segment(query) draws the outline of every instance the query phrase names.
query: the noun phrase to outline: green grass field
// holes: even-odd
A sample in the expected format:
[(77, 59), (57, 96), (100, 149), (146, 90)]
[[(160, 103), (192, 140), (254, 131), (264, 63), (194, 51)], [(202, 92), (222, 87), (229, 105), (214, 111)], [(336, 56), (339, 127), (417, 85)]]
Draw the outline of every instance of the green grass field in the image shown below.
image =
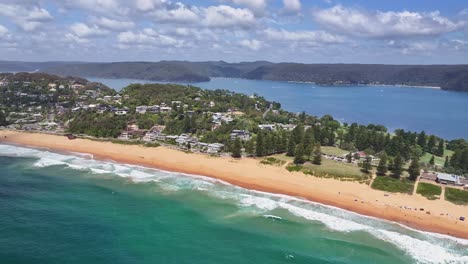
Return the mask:
[(360, 167), (346, 163), (326, 159), (322, 159), (322, 165), (317, 165), (310, 163), (304, 164), (303, 172), (307, 174), (319, 177), (333, 178), (345, 181), (358, 181), (362, 183), (369, 183), (370, 179), (370, 174), (365, 174), (360, 171)]
[(324, 147), (321, 147), (321, 152), (328, 155), (342, 156), (349, 153), (349, 151), (343, 150), (337, 147), (326, 146), (322, 146)]
[(445, 190), (445, 199), (455, 204), (464, 205), (468, 205), (468, 191), (452, 188), (446, 187)]
[(430, 200), (435, 200), (440, 198), (441, 192), (442, 190), (440, 186), (428, 183), (420, 182), (418, 185), (416, 193), (420, 194)]
[[(450, 158), (453, 154), (453, 151), (445, 149), (443, 157), (439, 157), (434, 155), (435, 159), (435, 164), (439, 166), (443, 166), (445, 161), (445, 157), (447, 154)], [(433, 155), (429, 153), (425, 153), (425, 154), (422, 158), (421, 156), (421, 161), (426, 163), (427, 164), (428, 164), (432, 156)]]
[[(322, 158), (322, 165), (316, 165), (308, 162), (299, 167), (295, 166), (291, 164), (286, 167), (290, 171), (296, 171), (300, 170), (306, 174), (318, 177), (329, 178), (333, 178), (344, 181), (356, 181), (368, 184), (370, 181), (370, 175), (361, 172), (360, 167), (346, 163), (330, 160)], [(294, 158), (292, 157), (287, 157), (285, 154), (273, 155), (274, 159), (282, 160), (286, 162), (292, 162)]]
[(371, 187), (374, 189), (390, 192), (398, 192), (403, 193), (412, 194), (414, 187), (414, 183), (407, 180), (403, 179), (402, 180), (387, 176), (377, 176), (373, 182)]

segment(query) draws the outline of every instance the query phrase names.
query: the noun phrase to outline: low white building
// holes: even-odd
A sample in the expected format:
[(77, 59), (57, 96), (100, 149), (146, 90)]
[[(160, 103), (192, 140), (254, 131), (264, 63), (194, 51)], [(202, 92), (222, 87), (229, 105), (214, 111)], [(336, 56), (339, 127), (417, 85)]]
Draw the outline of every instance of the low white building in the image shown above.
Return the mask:
[(267, 130), (272, 131), (276, 130), (276, 125), (274, 124), (262, 124), (257, 126), (259, 127), (259, 128), (263, 130)]
[(247, 141), (250, 140), (251, 136), (250, 132), (246, 130), (233, 130), (231, 134), (230, 135), (231, 140), (236, 140), (234, 139), (238, 138), (243, 141)]
[(147, 112), (148, 106), (144, 106), (144, 105), (142, 106), (137, 106), (136, 109), (136, 113), (141, 114), (145, 114)]
[(224, 147), (224, 145), (220, 143), (211, 143), (213, 144), (209, 144), (207, 148), (207, 152), (211, 154), (215, 154), (221, 152), (221, 151)]
[(169, 112), (173, 109), (171, 107), (163, 106), (164, 107), (160, 107), (160, 112), (166, 113), (164, 112)]

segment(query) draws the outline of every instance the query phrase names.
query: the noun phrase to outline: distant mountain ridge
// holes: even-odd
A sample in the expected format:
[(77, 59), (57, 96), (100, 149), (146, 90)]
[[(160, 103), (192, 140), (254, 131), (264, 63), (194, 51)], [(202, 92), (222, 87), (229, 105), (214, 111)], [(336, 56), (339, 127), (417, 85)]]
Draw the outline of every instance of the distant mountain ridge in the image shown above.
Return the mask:
[(45, 72), (65, 76), (95, 77), (108, 78), (126, 78), (173, 82), (196, 82), (207, 81), (212, 77), (222, 77), (243, 78), (257, 80), (296, 81), (297, 82), (312, 82), (321, 85), (346, 85), (369, 84), (426, 86), (436, 86), (446, 90), (463, 91), (468, 91), (468, 65), (395, 65), (373, 64), (312, 64), (290, 63), (273, 63), (265, 61), (230, 63), (222, 61), (193, 62), (183, 61), (135, 62), (115, 62), (111, 63), (55, 62), (34, 63), (20, 62), (0, 62), (0, 70), (5, 71), (6, 67), (29, 69), (33, 68)]

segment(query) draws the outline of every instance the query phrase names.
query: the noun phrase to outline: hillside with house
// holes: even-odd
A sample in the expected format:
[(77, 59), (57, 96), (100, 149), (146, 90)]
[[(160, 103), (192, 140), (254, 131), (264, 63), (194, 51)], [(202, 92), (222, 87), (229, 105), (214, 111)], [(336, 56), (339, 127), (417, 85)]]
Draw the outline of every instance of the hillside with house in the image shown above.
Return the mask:
[[(267, 157), (261, 162), (267, 165), (286, 165), (288, 170), (299, 171), (321, 177), (331, 177), (370, 184), (374, 175), (380, 175), (372, 182), (376, 187), (385, 190), (389, 186), (402, 186), (403, 193), (410, 190), (413, 182), (419, 178), (421, 170), (428, 173), (436, 171), (454, 175), (460, 179), (456, 184), (463, 185), (468, 174), (468, 144), (464, 139), (448, 141), (433, 135), (428, 135), (423, 131), (419, 133), (398, 129), (391, 133), (385, 126), (372, 124), (366, 125), (340, 123), (331, 116), (316, 117), (305, 113), (293, 113), (283, 110), (280, 103), (269, 101), (258, 95), (248, 95), (222, 90), (204, 90), (190, 85), (160, 84), (132, 84), (118, 93), (98, 83), (91, 83), (79, 78), (63, 78), (51, 75), (22, 73), (18, 75), (4, 74), (0, 80), (1, 105), (0, 124), (9, 129), (68, 134), (72, 138), (78, 136), (124, 144), (140, 144), (153, 147), (161, 145), (186, 151), (205, 153), (212, 155), (231, 155), (235, 157)], [(448, 183), (444, 177), (440, 175), (441, 183)]]

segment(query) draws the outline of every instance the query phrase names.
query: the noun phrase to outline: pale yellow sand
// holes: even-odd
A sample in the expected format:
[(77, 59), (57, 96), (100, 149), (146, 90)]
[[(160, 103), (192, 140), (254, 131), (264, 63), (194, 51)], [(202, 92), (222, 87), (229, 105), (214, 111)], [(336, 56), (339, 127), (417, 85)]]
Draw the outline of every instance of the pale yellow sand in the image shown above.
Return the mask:
[[(284, 168), (260, 164), (258, 159), (245, 158), (240, 160), (224, 157), (215, 158), (200, 154), (190, 154), (164, 147), (152, 148), (133, 145), (125, 145), (81, 139), (69, 140), (63, 136), (7, 131), (0, 131), (0, 142), (14, 143), (34, 147), (47, 148), (51, 150), (79, 152), (93, 154), (95, 158), (105, 160), (112, 160), (124, 163), (135, 164), (167, 170), (207, 176), (220, 179), (245, 188), (300, 197), (325, 204), (335, 206), (362, 214), (381, 218), (401, 223), (414, 228), (468, 239), (468, 221), (458, 221), (459, 216), (468, 216), (468, 206), (455, 205), (449, 202), (440, 200), (430, 201), (419, 195), (392, 194), (384, 196), (385, 192), (373, 190), (367, 185), (351, 182), (342, 182), (337, 180), (318, 178), (300, 173), (291, 173)], [(414, 209), (404, 209), (409, 206)], [(424, 208), (425, 212), (418, 209)]]

